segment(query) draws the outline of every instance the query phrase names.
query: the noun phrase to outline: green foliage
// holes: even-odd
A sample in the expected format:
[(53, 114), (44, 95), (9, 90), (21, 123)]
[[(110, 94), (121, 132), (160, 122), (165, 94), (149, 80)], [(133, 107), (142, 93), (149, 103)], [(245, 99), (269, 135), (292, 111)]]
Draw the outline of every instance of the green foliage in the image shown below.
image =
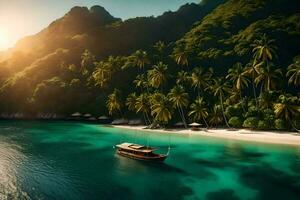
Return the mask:
[(235, 116), (240, 118), (244, 117), (242, 115), (243, 111), (241, 106), (237, 104), (238, 105), (228, 106), (225, 111), (226, 116), (229, 116), (227, 117), (231, 118)]
[(260, 115), (260, 111), (257, 107), (253, 106), (250, 106), (248, 109), (248, 111), (245, 116), (245, 117), (249, 118), (247, 117), (256, 117)]
[(276, 119), (274, 123), (274, 127), (278, 130), (282, 130), (286, 129), (286, 121), (282, 119)]
[(263, 120), (266, 124), (269, 129), (275, 128), (274, 127), (275, 115), (273, 110), (271, 109), (266, 109), (262, 111), (263, 115)]
[(191, 111), (189, 112), (189, 116), (190, 116), (196, 121), (204, 121), (207, 127), (207, 123), (205, 119), (208, 117), (208, 109), (206, 107), (206, 103), (202, 97), (198, 97), (195, 101), (195, 102), (191, 104), (190, 109), (191, 107)]
[(296, 85), (294, 86), (299, 86), (300, 84), (300, 55), (299, 55), (294, 58), (293, 63), (288, 66), (288, 71), (286, 75), (288, 77), (289, 77), (288, 83), (291, 84)]
[(262, 120), (259, 120), (258, 125), (258, 127), (257, 128), (261, 130), (266, 130), (272, 128), (270, 127), (269, 127), (267, 122)]
[(258, 127), (259, 120), (257, 119), (259, 118), (253, 117), (248, 117), (243, 123), (243, 127), (246, 128), (254, 129)]
[(243, 119), (240, 117), (239, 117), (234, 116), (230, 118), (228, 123), (232, 126), (236, 128), (242, 127), (243, 123)]

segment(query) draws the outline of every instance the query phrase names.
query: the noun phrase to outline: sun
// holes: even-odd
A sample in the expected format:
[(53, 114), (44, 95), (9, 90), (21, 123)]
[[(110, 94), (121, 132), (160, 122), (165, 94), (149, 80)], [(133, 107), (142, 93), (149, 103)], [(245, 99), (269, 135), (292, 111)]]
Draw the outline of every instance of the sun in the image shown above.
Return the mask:
[(3, 50), (9, 48), (9, 37), (7, 33), (3, 30), (0, 28), (0, 50)]

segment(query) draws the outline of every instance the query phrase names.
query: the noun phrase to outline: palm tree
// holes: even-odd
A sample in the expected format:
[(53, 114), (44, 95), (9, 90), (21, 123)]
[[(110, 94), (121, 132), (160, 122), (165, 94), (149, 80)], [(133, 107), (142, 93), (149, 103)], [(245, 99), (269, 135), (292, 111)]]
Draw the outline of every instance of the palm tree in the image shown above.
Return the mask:
[(279, 100), (279, 102), (274, 104), (274, 110), (275, 116), (279, 118), (283, 118), (290, 123), (293, 128), (298, 131), (296, 127), (294, 125), (292, 121), (292, 118), (298, 116), (300, 112), (300, 107), (298, 103), (297, 105), (297, 97), (293, 97), (289, 95), (280, 95)]
[(140, 74), (139, 76), (138, 74), (136, 78), (133, 82), (137, 89), (138, 88), (143, 89), (147, 88), (147, 81), (144, 75), (145, 74)]
[(200, 91), (205, 91), (203, 90), (209, 86), (209, 81), (210, 81), (213, 74), (213, 70), (210, 68), (206, 73), (204, 69), (200, 67), (201, 68), (195, 68), (192, 73), (191, 76), (191, 83), (195, 90), (197, 90), (198, 94), (199, 97), (200, 95)]
[(174, 58), (176, 63), (179, 65), (183, 66), (187, 66), (189, 65), (188, 58), (188, 52), (185, 48), (185, 47), (184, 43), (179, 43), (175, 48), (173, 52), (173, 58)]
[(186, 85), (189, 81), (189, 73), (184, 71), (180, 71), (179, 73), (178, 71), (176, 82), (176, 84), (181, 85)]
[(252, 63), (247, 64), (245, 68), (243, 73), (245, 74), (243, 75), (246, 75), (251, 78), (251, 80), (253, 91), (254, 97), (256, 104), (256, 108), (258, 108), (257, 95), (256, 96), (255, 82), (254, 80), (258, 73), (258, 70), (257, 65), (255, 60), (251, 62)]
[(269, 91), (273, 89), (275, 89), (276, 84), (276, 80), (278, 80), (281, 75), (282, 77), (282, 73), (281, 69), (275, 69), (273, 64), (271, 63), (272, 64), (263, 65), (261, 66), (265, 66), (259, 69), (258, 74), (254, 81), (256, 84), (257, 85), (261, 84), (261, 93), (263, 88), (264, 90), (265, 91)]
[(126, 100), (126, 105), (130, 111), (132, 111), (136, 112), (136, 110), (137, 98), (136, 93), (133, 93), (129, 94)]
[(208, 127), (208, 123), (207, 123), (206, 119), (208, 116), (208, 110), (205, 102), (202, 97), (198, 97), (193, 104), (192, 103), (190, 107), (191, 109), (190, 113), (189, 111), (189, 116), (192, 116), (195, 121), (202, 120), (203, 120), (206, 126)]
[(95, 62), (96, 68), (92, 75), (93, 79), (95, 80), (96, 86), (104, 87), (107, 82), (111, 79), (113, 73), (111, 69), (109, 67), (106, 62), (100, 61), (102, 62)]
[(221, 105), (223, 117), (228, 128), (229, 127), (230, 127), (228, 123), (227, 118), (226, 119), (224, 108), (223, 101), (225, 94), (226, 93), (228, 92), (230, 88), (227, 82), (222, 78), (216, 78), (218, 79), (214, 79), (214, 83), (211, 87), (211, 88), (213, 92), (214, 96), (218, 96), (220, 101), (220, 105)]
[(116, 112), (120, 112), (122, 116), (121, 107), (122, 109), (122, 104), (120, 92), (119, 90), (115, 89), (113, 93), (108, 96), (107, 104), (106, 104), (110, 115), (112, 115)]
[(264, 91), (266, 92), (262, 92), (259, 97), (258, 100), (259, 98), (259, 107), (263, 109), (265, 109), (269, 108), (273, 105), (274, 97), (274, 93), (271, 91)]
[(83, 75), (87, 75), (91, 69), (92, 70), (94, 67), (95, 57), (90, 51), (86, 49), (81, 56), (81, 72)]
[[(232, 68), (228, 70), (228, 75), (225, 77), (230, 80), (234, 83), (234, 85), (238, 92), (241, 100), (242, 98), (242, 90), (244, 87), (248, 87), (249, 80), (246, 76), (244, 72), (244, 69), (241, 63), (236, 63)], [(244, 112), (245, 112), (245, 109), (243, 105), (242, 107)]]
[(229, 94), (228, 98), (231, 104), (235, 104), (239, 102), (241, 99), (240, 95), (240, 91), (239, 91), (235, 88), (233, 88), (230, 92), (229, 90)]
[(167, 45), (162, 41), (158, 41), (157, 44), (156, 42), (154, 46), (153, 46), (156, 51), (158, 52), (158, 56), (160, 60), (162, 60), (164, 55), (164, 53), (166, 49)]
[(157, 63), (159, 64), (153, 66), (153, 69), (148, 71), (148, 77), (149, 83), (152, 87), (157, 88), (162, 87), (163, 85), (167, 80), (167, 72), (168, 66), (162, 62)]
[(216, 126), (222, 123), (223, 119), (221, 118), (223, 118), (222, 114), (220, 114), (222, 111), (222, 109), (220, 105), (214, 105), (213, 109), (211, 113), (211, 118), (210, 116), (209, 124), (213, 125), (211, 126)]
[(172, 89), (168, 95), (169, 99), (173, 104), (173, 106), (177, 108), (178, 110), (183, 123), (184, 123), (185, 128), (187, 128), (187, 125), (184, 113), (183, 108), (188, 106), (188, 93), (186, 93), (183, 87), (178, 85)]
[(150, 104), (149, 97), (146, 93), (142, 93), (141, 95), (137, 97), (135, 107), (137, 113), (143, 113), (143, 114), (145, 121), (146, 124), (151, 124), (151, 121), (149, 116), (150, 108)]
[(139, 50), (135, 52), (134, 56), (136, 61), (136, 65), (141, 69), (144, 69), (145, 65), (149, 63), (148, 55), (146, 51), (143, 51)]
[(236, 63), (232, 68), (228, 70), (228, 75), (225, 77), (230, 80), (234, 83), (235, 88), (241, 93), (241, 92), (243, 88), (248, 86), (249, 80), (246, 76), (244, 72), (244, 69), (241, 63)]
[(270, 40), (267, 36), (266, 34), (263, 34), (259, 39), (255, 40), (252, 46), (253, 46), (253, 51), (252, 49), (254, 59), (258, 61), (264, 61), (268, 63), (268, 62), (272, 60), (275, 55), (276, 57), (276, 51), (277, 47), (274, 44), (275, 40)]
[(138, 67), (140, 69), (144, 69), (146, 64), (148, 64), (150, 63), (147, 52), (142, 50), (138, 50), (128, 57), (126, 62), (122, 68), (125, 69), (129, 67)]
[(154, 119), (158, 122), (164, 123), (162, 124), (167, 124), (172, 117), (172, 106), (170, 100), (165, 96), (161, 94), (159, 99), (158, 101), (154, 101), (152, 106), (151, 107), (151, 114), (156, 118)]
[(296, 56), (298, 57), (294, 58), (294, 62), (290, 65), (288, 67), (288, 71), (286, 75), (288, 78), (289, 76), (288, 84), (292, 84), (296, 86), (300, 86), (300, 56)]

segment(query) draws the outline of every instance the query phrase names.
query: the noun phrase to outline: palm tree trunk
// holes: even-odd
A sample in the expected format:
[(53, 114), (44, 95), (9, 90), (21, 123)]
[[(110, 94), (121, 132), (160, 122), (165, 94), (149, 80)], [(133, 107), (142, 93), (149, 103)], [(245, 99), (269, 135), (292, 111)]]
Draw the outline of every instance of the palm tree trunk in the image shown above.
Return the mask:
[(260, 96), (263, 92), (263, 89), (264, 85), (262, 81), (260, 91)]
[(144, 112), (143, 113), (143, 117), (146, 125), (148, 125), (148, 122)]
[(209, 126), (204, 117), (202, 115), (202, 118), (207, 128), (209, 128)]
[(147, 111), (145, 113), (147, 119), (150, 125), (152, 123), (150, 119)]
[(181, 114), (181, 115), (185, 128), (187, 128), (187, 124), (186, 121), (183, 110), (181, 106), (179, 106), (179, 111)]
[[(242, 102), (241, 103), (243, 112), (246, 113), (245, 108)], [(242, 101), (242, 93), (240, 89), (239, 93), (240, 97), (240, 101)]]
[(223, 104), (223, 100), (221, 95), (220, 93), (220, 98), (222, 111), (223, 117), (228, 128), (230, 128), (229, 123), (228, 125), (227, 119), (225, 115), (224, 107)]
[(252, 84), (254, 96), (256, 105), (256, 109), (258, 109), (258, 105), (256, 92), (254, 80), (254, 75), (252, 78)]
[(300, 130), (297, 129), (292, 121), (292, 119), (291, 121), (289, 117), (288, 120), (290, 124), (295, 131), (299, 133), (300, 131)]

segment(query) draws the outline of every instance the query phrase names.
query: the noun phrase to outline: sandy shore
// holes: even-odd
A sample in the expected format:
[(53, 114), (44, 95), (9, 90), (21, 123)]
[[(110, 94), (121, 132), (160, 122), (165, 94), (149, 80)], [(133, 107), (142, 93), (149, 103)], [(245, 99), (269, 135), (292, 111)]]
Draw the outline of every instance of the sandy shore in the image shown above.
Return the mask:
[(154, 129), (156, 130), (145, 129), (145, 126), (113, 126), (117, 128), (122, 128), (136, 130), (140, 130), (154, 132), (162, 132), (178, 134), (195, 135), (199, 135), (207, 137), (211, 137), (229, 139), (235, 140), (255, 142), (266, 143), (276, 144), (295, 145), (300, 146), (300, 134), (295, 132), (284, 132), (258, 131), (254, 131), (243, 129), (232, 130), (220, 129), (210, 129), (201, 131), (192, 131), (189, 129)]

